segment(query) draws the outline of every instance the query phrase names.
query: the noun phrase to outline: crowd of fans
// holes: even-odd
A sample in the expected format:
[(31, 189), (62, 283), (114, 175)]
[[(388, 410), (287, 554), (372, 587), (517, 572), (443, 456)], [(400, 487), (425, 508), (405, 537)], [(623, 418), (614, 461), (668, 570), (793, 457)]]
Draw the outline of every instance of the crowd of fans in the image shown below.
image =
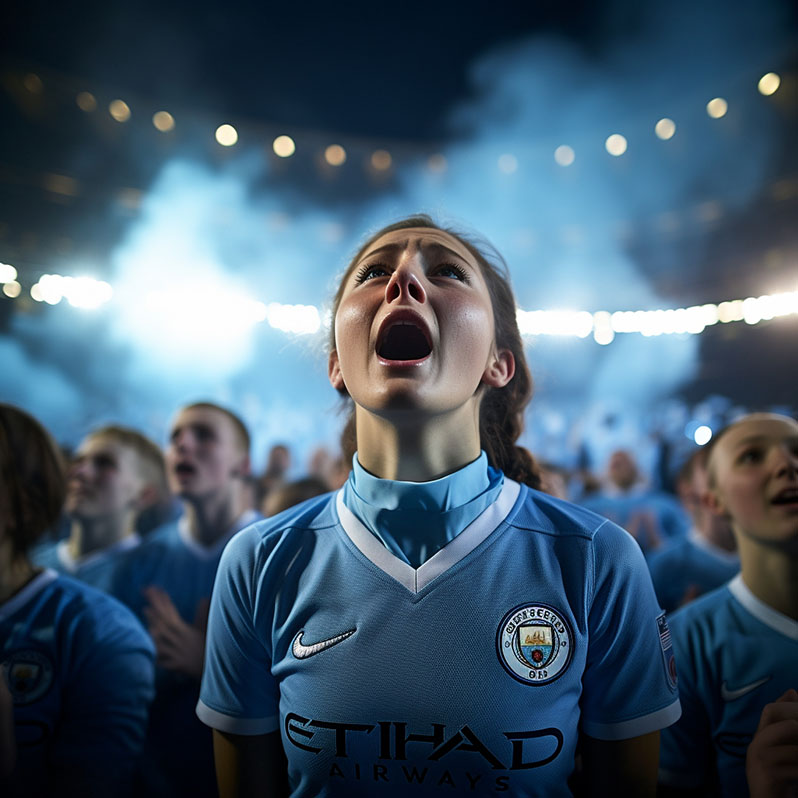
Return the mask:
[[(210, 598), (222, 550), (233, 535), (254, 521), (343, 486), (351, 465), (323, 447), (314, 452), (298, 480), (289, 445), (274, 445), (261, 475), (251, 469), (249, 432), (239, 417), (225, 407), (203, 402), (182, 407), (175, 415), (164, 451), (138, 431), (117, 425), (97, 428), (80, 443), (67, 466), (46, 431), (29, 415), (8, 405), (0, 406), (0, 662), (0, 780), (3, 795), (81, 795), (216, 796), (211, 730), (196, 717)], [(776, 789), (796, 784), (796, 739), (784, 721), (796, 723), (798, 672), (798, 621), (795, 614), (798, 526), (798, 425), (786, 416), (750, 415), (707, 447), (696, 447), (678, 472), (675, 493), (652, 488), (638, 467), (633, 450), (615, 450), (599, 474), (541, 462), (542, 491), (577, 503), (621, 525), (636, 539), (647, 561), (660, 607), (672, 615), (684, 718), (662, 734), (662, 793), (679, 795), (708, 786), (725, 794), (725, 778), (740, 778), (748, 751), (751, 795), (789, 795)], [(767, 458), (780, 459), (777, 496), (755, 497), (754, 475), (745, 483), (739, 463), (764, 469)], [(739, 578), (741, 554), (754, 582), (771, 580), (769, 604), (754, 596)], [(782, 530), (768, 527), (765, 510), (751, 520), (755, 502), (774, 502), (783, 508)], [(742, 736), (722, 736), (734, 726), (727, 716), (745, 700), (747, 728)], [(692, 638), (695, 625), (712, 624), (713, 650)], [(739, 625), (757, 624), (763, 649), (752, 650)], [(748, 667), (716, 670), (718, 659), (737, 657)], [(719, 613), (744, 613), (751, 617), (729, 619), (728, 628), (718, 627)], [(756, 545), (747, 541), (737, 550), (741, 534), (763, 539)], [(722, 682), (722, 701), (714, 695), (713, 677)], [(716, 760), (717, 773), (706, 773), (706, 762)], [(763, 728), (778, 740), (762, 743)], [(756, 755), (766, 763), (757, 771)], [(725, 651), (742, 646), (744, 654)]]

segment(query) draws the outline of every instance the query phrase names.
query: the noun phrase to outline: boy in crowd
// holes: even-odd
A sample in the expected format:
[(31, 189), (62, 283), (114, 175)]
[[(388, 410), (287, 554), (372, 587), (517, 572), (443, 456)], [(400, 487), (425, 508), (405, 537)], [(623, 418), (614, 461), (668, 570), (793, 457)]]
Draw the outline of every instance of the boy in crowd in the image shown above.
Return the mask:
[(157, 445), (135, 430), (113, 425), (100, 428), (92, 432), (81, 442), (68, 472), (67, 491), (64, 510), (70, 522), (70, 535), (62, 541), (45, 543), (32, 553), (34, 563), (74, 577), (105, 591), (109, 590), (113, 572), (119, 557), (137, 546), (141, 542), (135, 526), (141, 512), (161, 501), (166, 494), (166, 482), (163, 456)]
[(593, 494), (579, 502), (585, 507), (613, 521), (627, 530), (637, 541), (646, 557), (669, 542), (684, 536), (689, 526), (689, 521), (675, 498), (661, 491), (654, 490), (647, 486), (640, 473), (633, 455), (625, 450), (616, 450), (610, 457), (607, 468), (607, 484), (602, 492)]
[(158, 795), (215, 795), (211, 734), (194, 715), (202, 672), (208, 607), (219, 559), (225, 546), (234, 533), (261, 517), (248, 506), (246, 481), (250, 473), (249, 434), (243, 422), (229, 410), (211, 403), (195, 403), (180, 409), (173, 423), (165, 455), (169, 485), (184, 507), (182, 517), (152, 532), (146, 541), (122, 561), (115, 574), (111, 591), (145, 621), (156, 647), (159, 668), (148, 739), (148, 754), (157, 765), (149, 774), (148, 790)]
[(700, 598), (670, 617), (673, 646), (678, 664), (679, 689), (683, 711), (680, 721), (661, 732), (660, 778), (663, 796), (721, 795), (760, 798), (794, 795), (798, 787), (798, 678), (798, 423), (789, 417), (764, 413), (749, 415), (723, 430), (714, 440), (708, 453), (709, 503), (715, 513), (729, 517), (740, 555), (741, 573), (728, 584)]
[(690, 456), (680, 471), (677, 480), (677, 490), (683, 506), (693, 523), (688, 536), (677, 540), (653, 554), (649, 561), (649, 568), (659, 603), (666, 612), (670, 612), (703, 594), (728, 582), (739, 570), (739, 560), (733, 535), (727, 518), (712, 511), (708, 505), (708, 476), (706, 468), (707, 449), (699, 448)]

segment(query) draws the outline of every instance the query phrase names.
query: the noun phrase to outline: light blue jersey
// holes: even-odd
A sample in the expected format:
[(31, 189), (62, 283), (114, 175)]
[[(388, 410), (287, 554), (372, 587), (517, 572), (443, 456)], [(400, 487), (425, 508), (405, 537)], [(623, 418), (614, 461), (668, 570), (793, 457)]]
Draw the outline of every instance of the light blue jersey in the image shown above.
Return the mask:
[(110, 592), (114, 572), (119, 558), (137, 547), (141, 541), (139, 535), (135, 533), (125, 537), (111, 546), (76, 559), (70, 553), (68, 540), (44, 543), (33, 550), (30, 555), (31, 562), (40, 567), (53, 569), (57, 572), (77, 579), (105, 592)]
[(680, 713), (666, 630), (640, 550), (628, 534), (595, 514), (505, 479), (499, 497), (460, 533), (416, 569), (385, 547), (344, 504), (341, 492), (314, 499), (244, 530), (231, 541), (223, 556), (212, 603), (202, 689), (197, 713), (208, 725), (226, 732), (250, 735), (281, 731), (293, 796), (421, 796), (445, 794), (566, 796), (579, 732), (610, 741), (642, 735), (674, 722)]
[(688, 537), (675, 541), (653, 554), (648, 561), (649, 569), (660, 606), (669, 613), (697, 597), (725, 584), (740, 571), (739, 557), (735, 553), (725, 551), (711, 545), (695, 533), (691, 533)]
[(678, 501), (674, 497), (660, 491), (641, 489), (633, 489), (627, 492), (610, 491), (592, 495), (580, 500), (580, 504), (596, 513), (605, 517), (627, 530), (637, 541), (647, 558), (657, 550), (672, 541), (684, 537), (689, 530), (690, 522), (688, 517)]
[(756, 598), (738, 575), (727, 585), (700, 598), (671, 617), (673, 643), (678, 661), (679, 685), (683, 709), (681, 721), (662, 732), (660, 762), (662, 782), (674, 786), (711, 789), (718, 787), (722, 796), (746, 796), (745, 753), (759, 722), (764, 705), (774, 701), (788, 689), (798, 687), (798, 622), (776, 611)]
[(0, 660), (3, 674), (13, 698), (17, 759), (15, 781), (3, 796), (78, 795), (94, 798), (129, 794), (132, 773), (144, 743), (148, 707), (154, 694), (154, 650), (152, 643), (130, 611), (114, 599), (82, 583), (46, 569), (0, 607)]
[(182, 618), (189, 623), (193, 623), (202, 609), (202, 603), (210, 599), (217, 568), (223, 549), (232, 536), (245, 526), (262, 517), (251, 510), (245, 513), (220, 539), (210, 546), (204, 546), (191, 537), (185, 516), (160, 527), (149, 534), (143, 544), (120, 560), (111, 580), (111, 592), (133, 610), (136, 615), (143, 620), (143, 608), (147, 604), (143, 589), (154, 584), (167, 592)]

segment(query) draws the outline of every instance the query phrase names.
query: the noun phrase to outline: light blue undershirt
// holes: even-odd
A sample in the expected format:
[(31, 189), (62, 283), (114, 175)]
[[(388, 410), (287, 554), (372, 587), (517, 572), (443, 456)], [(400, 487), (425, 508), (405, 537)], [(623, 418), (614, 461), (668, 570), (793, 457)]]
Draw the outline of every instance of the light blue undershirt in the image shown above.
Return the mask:
[(489, 466), (486, 455), (483, 450), (479, 458), (449, 475), (427, 482), (411, 482), (381, 479), (368, 472), (359, 464), (356, 453), (353, 459), (353, 468), (343, 490), (343, 501), (347, 508), (395, 555), (416, 569), (461, 532), (497, 498), (504, 481), (503, 473)]

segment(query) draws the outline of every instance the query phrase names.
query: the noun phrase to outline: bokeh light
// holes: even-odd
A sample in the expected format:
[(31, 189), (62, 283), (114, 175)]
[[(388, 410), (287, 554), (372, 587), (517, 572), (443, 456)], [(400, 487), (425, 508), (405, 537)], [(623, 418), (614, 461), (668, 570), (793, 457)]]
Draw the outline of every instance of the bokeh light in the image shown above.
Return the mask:
[(498, 162), (498, 169), (505, 174), (511, 174), (517, 171), (518, 167), (518, 160), (514, 155), (507, 153), (500, 155)]
[(779, 89), (781, 81), (780, 77), (777, 73), (770, 72), (761, 77), (758, 83), (758, 90), (762, 95), (769, 96), (775, 93)]
[(39, 76), (34, 73), (28, 73), (23, 80), (23, 85), (30, 93), (39, 94), (43, 91), (43, 84)]
[(325, 149), (324, 156), (326, 162), (332, 166), (341, 166), (346, 160), (346, 152), (342, 146), (337, 144), (332, 144)]
[(274, 139), (272, 146), (274, 152), (278, 157), (285, 158), (292, 156), (296, 150), (295, 142), (289, 135), (281, 135)]
[(702, 446), (706, 445), (711, 440), (713, 433), (711, 428), (706, 425), (701, 425), (695, 429), (693, 437), (694, 440), (697, 445)]
[(676, 130), (676, 126), (673, 120), (666, 118), (662, 118), (655, 124), (655, 134), (662, 140), (668, 140), (672, 138)]
[(562, 145), (557, 147), (554, 153), (554, 157), (555, 161), (558, 165), (566, 167), (574, 163), (575, 157), (575, 152), (569, 145)]
[(722, 118), (727, 112), (728, 108), (728, 104), (726, 100), (720, 97), (716, 97), (709, 101), (706, 107), (708, 115), (712, 118), (717, 119)]
[(605, 147), (608, 153), (616, 157), (624, 154), (627, 149), (627, 141), (625, 137), (620, 134), (612, 134), (605, 140)]
[(427, 167), (431, 173), (440, 174), (446, 171), (448, 165), (447, 160), (443, 154), (432, 154), (427, 160)]
[(236, 129), (230, 124), (222, 124), (215, 130), (215, 139), (221, 146), (228, 147), (234, 146), (238, 140), (238, 134)]
[(388, 151), (380, 149), (372, 153), (370, 161), (373, 168), (378, 171), (387, 171), (392, 166), (392, 157)]
[(92, 112), (96, 110), (97, 106), (97, 101), (93, 94), (86, 91), (82, 91), (76, 95), (76, 103), (79, 109), (85, 112)]
[(15, 298), (19, 296), (21, 292), (21, 285), (18, 281), (14, 280), (10, 280), (3, 284), (3, 292), (7, 297), (11, 298)]
[(167, 132), (173, 130), (175, 126), (175, 121), (173, 116), (167, 111), (158, 111), (153, 115), (152, 122), (155, 128), (161, 132)]
[(4, 283), (16, 280), (18, 273), (16, 268), (10, 264), (0, 263), (0, 283)]
[(129, 106), (122, 99), (115, 99), (109, 105), (109, 112), (113, 119), (114, 119), (118, 122), (123, 123), (130, 119), (131, 113)]

